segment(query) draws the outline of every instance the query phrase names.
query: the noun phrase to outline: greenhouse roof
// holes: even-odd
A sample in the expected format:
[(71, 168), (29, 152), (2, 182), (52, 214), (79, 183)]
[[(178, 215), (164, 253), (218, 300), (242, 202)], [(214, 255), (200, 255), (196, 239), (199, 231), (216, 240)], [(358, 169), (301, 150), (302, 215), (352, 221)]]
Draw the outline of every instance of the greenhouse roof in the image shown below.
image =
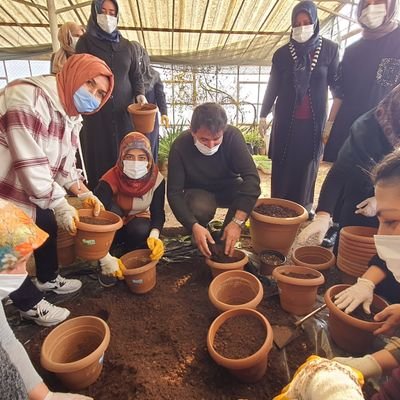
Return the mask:
[[(287, 42), (290, 32), (291, 9), (299, 2), (295, 0), (119, 0), (120, 13), (119, 28), (123, 36), (131, 40), (139, 41), (148, 50), (153, 62), (165, 62), (179, 64), (259, 65), (269, 65), (274, 51)], [(0, 59), (49, 57), (51, 50), (51, 32), (50, 27), (52, 20), (59, 25), (67, 21), (74, 21), (86, 25), (90, 12), (91, 1), (79, 0), (2, 0), (0, 4)], [(357, 2), (353, 0), (326, 0), (316, 2), (318, 8), (321, 30), (326, 33), (332, 30), (337, 16), (346, 23), (346, 31), (354, 21), (343, 12), (343, 8)], [(50, 12), (54, 3), (55, 13)], [(339, 28), (334, 35), (340, 35)]]

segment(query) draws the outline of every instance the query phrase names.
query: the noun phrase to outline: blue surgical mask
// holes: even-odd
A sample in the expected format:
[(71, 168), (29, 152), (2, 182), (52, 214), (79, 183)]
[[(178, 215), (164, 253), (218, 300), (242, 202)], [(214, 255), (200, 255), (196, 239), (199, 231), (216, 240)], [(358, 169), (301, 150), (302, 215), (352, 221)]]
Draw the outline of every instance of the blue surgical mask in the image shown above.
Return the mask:
[(74, 93), (73, 97), (74, 105), (79, 113), (90, 113), (96, 110), (100, 105), (100, 101), (96, 98), (86, 89), (82, 86)]

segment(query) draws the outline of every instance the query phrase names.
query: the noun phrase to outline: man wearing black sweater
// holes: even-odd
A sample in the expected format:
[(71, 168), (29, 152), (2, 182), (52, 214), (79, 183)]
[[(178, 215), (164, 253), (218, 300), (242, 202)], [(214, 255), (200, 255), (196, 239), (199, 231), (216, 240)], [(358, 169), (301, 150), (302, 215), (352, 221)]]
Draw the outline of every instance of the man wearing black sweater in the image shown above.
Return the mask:
[(224, 109), (216, 103), (205, 103), (195, 108), (191, 122), (190, 130), (184, 132), (174, 141), (169, 155), (167, 191), (168, 201), (175, 216), (180, 223), (191, 232), (193, 238), (202, 254), (207, 257), (212, 256), (207, 243), (215, 243), (206, 226), (214, 217), (217, 207), (229, 208), (223, 226), (223, 233), (221, 238), (225, 243), (225, 255), (232, 255), (236, 243), (240, 237), (241, 230), (260, 193), (260, 179), (255, 165), (240, 131), (236, 128), (227, 124), (227, 117)]

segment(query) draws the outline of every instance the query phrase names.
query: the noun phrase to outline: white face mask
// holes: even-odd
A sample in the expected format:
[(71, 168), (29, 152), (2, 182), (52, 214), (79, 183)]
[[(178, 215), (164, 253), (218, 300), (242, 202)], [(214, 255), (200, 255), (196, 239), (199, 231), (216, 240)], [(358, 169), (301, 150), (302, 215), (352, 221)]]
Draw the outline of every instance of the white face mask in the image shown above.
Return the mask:
[(139, 179), (146, 175), (147, 173), (148, 161), (139, 161), (127, 160), (123, 160), (123, 171), (125, 175), (132, 179)]
[(101, 29), (106, 32), (110, 34), (116, 30), (118, 21), (117, 17), (105, 14), (97, 14), (97, 22)]
[(195, 138), (194, 139), (194, 144), (196, 147), (202, 154), (206, 156), (210, 156), (216, 153), (218, 150), (222, 142), (219, 144), (211, 148), (208, 147), (200, 142)]
[(27, 276), (27, 273), (21, 274), (10, 274), (2, 273), (4, 274), (0, 274), (0, 298), (1, 300), (8, 296), (10, 293), (16, 290), (20, 287)]
[(396, 281), (400, 282), (400, 235), (374, 235), (375, 244), (379, 257), (385, 261), (388, 269), (392, 272), (396, 280)]
[(74, 50), (76, 47), (76, 45), (79, 39), (79, 37), (71, 36), (71, 46)]
[(385, 19), (386, 15), (386, 4), (371, 4), (362, 10), (359, 20), (360, 23), (371, 29), (375, 29), (382, 25)]
[(304, 43), (310, 39), (313, 36), (314, 32), (314, 26), (313, 24), (311, 25), (306, 25), (292, 28), (292, 39), (299, 43)]

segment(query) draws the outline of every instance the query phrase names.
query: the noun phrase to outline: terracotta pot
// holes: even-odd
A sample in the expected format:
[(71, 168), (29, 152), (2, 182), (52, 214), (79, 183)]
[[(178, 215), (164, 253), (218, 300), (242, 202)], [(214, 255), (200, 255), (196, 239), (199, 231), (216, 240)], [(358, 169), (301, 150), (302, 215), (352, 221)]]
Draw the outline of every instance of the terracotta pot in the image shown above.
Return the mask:
[(121, 257), (121, 260), (127, 269), (124, 273), (124, 278), (131, 292), (138, 294), (143, 294), (148, 292), (154, 288), (156, 284), (156, 270), (157, 260), (153, 261), (150, 258), (151, 251), (148, 249), (139, 249), (127, 253)]
[[(334, 296), (350, 286), (341, 284), (333, 286), (327, 290), (324, 296), (325, 302), (329, 310), (328, 329), (331, 337), (338, 346), (349, 353), (354, 355), (370, 353), (372, 350), (372, 345), (376, 337), (373, 335), (373, 331), (382, 326), (383, 322), (373, 322), (363, 321), (347, 314), (336, 306), (333, 301)], [(380, 297), (374, 294), (373, 300), (371, 308), (380, 311), (387, 307), (388, 303)]]
[(367, 270), (369, 268), (367, 263), (363, 264), (353, 262), (343, 257), (339, 254), (338, 257), (337, 261), (339, 269), (343, 270), (353, 276), (358, 277), (362, 276)]
[(325, 248), (318, 246), (303, 246), (295, 249), (292, 254), (292, 260), (295, 265), (308, 267), (320, 271), (326, 270), (335, 265), (335, 257), (333, 253), (329, 250)]
[(145, 134), (151, 133), (154, 129), (156, 115), (158, 111), (158, 107), (154, 104), (149, 103), (142, 105), (135, 103), (128, 106), (128, 111), (131, 117), (134, 127), (135, 131)]
[(110, 338), (110, 330), (108, 326), (102, 319), (92, 316), (82, 316), (65, 321), (51, 331), (45, 339), (42, 346), (40, 360), (43, 367), (49, 371), (54, 372), (61, 381), (71, 390), (79, 390), (87, 387), (96, 381), (100, 374), (103, 366), (104, 354), (109, 344)]
[[(273, 276), (277, 281), (279, 289), (280, 302), (282, 309), (296, 315), (302, 315), (307, 314), (313, 310), (316, 299), (317, 291), (318, 287), (324, 283), (325, 279), (321, 272), (314, 269), (301, 266), (286, 265), (274, 269)], [(303, 275), (311, 275), (314, 277), (309, 279), (304, 278), (287, 276), (286, 273), (293, 273)]]
[(296, 217), (286, 218), (280, 218), (263, 215), (253, 210), (250, 217), (250, 230), (252, 245), (255, 252), (259, 253), (264, 250), (275, 250), (281, 252), (285, 257), (288, 253), (296, 237), (300, 224), (308, 219), (308, 213), (304, 207), (294, 202), (287, 200), (275, 198), (262, 198), (257, 200), (255, 207), (264, 204), (273, 204), (289, 208), (300, 214)]
[[(287, 259), (286, 258), (283, 254), (277, 251), (273, 250), (264, 250), (259, 254), (260, 264), (260, 274), (265, 275), (272, 275), (272, 271), (277, 267), (285, 264)], [(271, 263), (268, 258), (269, 256), (273, 256), (278, 259), (276, 263), (271, 264)]]
[(214, 261), (210, 258), (205, 258), (205, 263), (210, 267), (212, 275), (214, 278), (218, 275), (224, 272), (232, 270), (243, 270), (245, 265), (249, 262), (248, 257), (243, 251), (235, 249), (234, 252), (233, 258), (241, 258), (237, 261), (224, 263), (220, 262)]
[[(81, 258), (87, 260), (98, 260), (107, 254), (111, 246), (116, 231), (121, 228), (123, 224), (122, 220), (118, 215), (108, 211), (100, 211), (99, 217), (94, 217), (92, 209), (80, 209), (78, 210), (80, 221), (76, 223), (77, 229), (77, 233), (75, 237), (75, 243), (76, 255)], [(84, 222), (85, 218), (91, 222)]]
[(213, 279), (209, 287), (208, 293), (210, 301), (218, 310), (223, 311), (240, 308), (248, 308), (255, 309), (261, 301), (263, 297), (263, 287), (260, 281), (253, 275), (245, 271), (237, 270), (233, 270), (231, 271), (223, 272)]
[(75, 245), (74, 236), (70, 235), (67, 231), (59, 228), (57, 232), (57, 257), (59, 266), (68, 266), (72, 264), (76, 258)]
[(356, 226), (346, 226), (341, 229), (340, 234), (349, 239), (349, 240), (353, 240), (359, 243), (363, 243), (370, 244), (374, 245), (374, 241), (373, 237), (377, 232), (377, 228), (370, 227)]
[[(262, 314), (255, 310), (244, 308), (240, 308), (238, 309), (229, 310), (224, 312), (215, 319), (208, 330), (207, 341), (207, 347), (210, 355), (217, 364), (229, 370), (229, 372), (243, 382), (250, 383), (257, 382), (264, 376), (267, 369), (268, 357), (270, 351), (272, 347), (273, 339), (273, 333), (269, 322)], [(265, 327), (266, 337), (264, 342), (259, 350), (250, 356), (242, 359), (232, 359), (224, 357), (215, 350), (214, 345), (215, 336), (219, 328), (229, 319), (241, 315), (248, 315), (253, 316), (259, 319)]]

